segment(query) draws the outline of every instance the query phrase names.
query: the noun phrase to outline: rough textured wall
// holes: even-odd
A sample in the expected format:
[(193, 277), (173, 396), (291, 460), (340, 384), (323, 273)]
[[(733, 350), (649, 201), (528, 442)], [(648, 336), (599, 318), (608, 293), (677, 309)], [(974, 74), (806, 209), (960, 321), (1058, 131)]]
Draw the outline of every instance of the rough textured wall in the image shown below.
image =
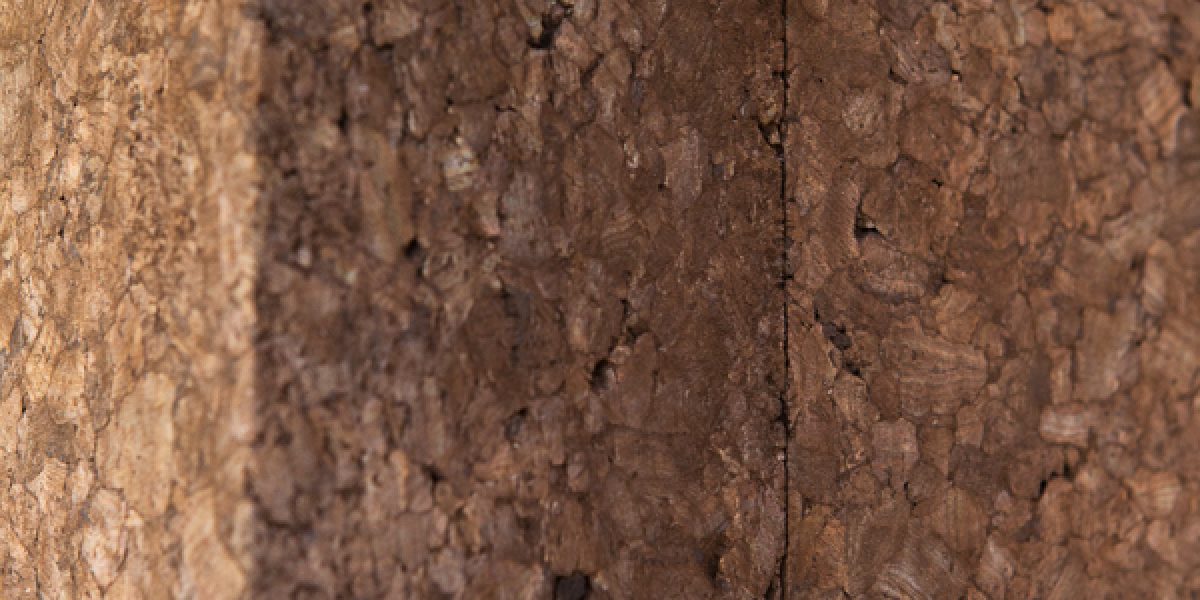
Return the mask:
[(1200, 318), (1190, 294), (1200, 283), (1200, 116), (1200, 7), (1181, 0), (953, 1), (283, 0), (0, 1), (0, 333), (0, 597), (431, 598), (1185, 597), (1200, 593), (1200, 422), (1195, 417)]
[(778, 118), (782, 103), (780, 6), (771, 3), (563, 2), (310, 2), (277, 0), (263, 3), (269, 38), (264, 56), (263, 155), (269, 217), (258, 289), (261, 432), (252, 489), (265, 523), (256, 592), (266, 597), (522, 598), (763, 597), (779, 570), (784, 518), (780, 390), (783, 382), (780, 171), (777, 155), (760, 126)]
[(793, 386), (787, 598), (877, 594), (905, 597), (1181, 597), (1200, 593), (1200, 423), (1195, 400), (1200, 313), (1190, 293), (1198, 285), (1200, 121), (1192, 106), (1199, 83), (1200, 5), (1174, 1), (969, 1), (939, 2), (794, 0), (788, 4), (789, 88), (786, 133), (790, 238), (790, 350)]
[(240, 593), (250, 562), (251, 507), (241, 490), (253, 415), (254, 356), (251, 350), (254, 268), (252, 179), (257, 176), (249, 131), (258, 77), (254, 56), (261, 45), (252, 22), (242, 19), (235, 2), (111, 2), (7, 0), (0, 2), (0, 348), (0, 596), (6, 598), (230, 598)]

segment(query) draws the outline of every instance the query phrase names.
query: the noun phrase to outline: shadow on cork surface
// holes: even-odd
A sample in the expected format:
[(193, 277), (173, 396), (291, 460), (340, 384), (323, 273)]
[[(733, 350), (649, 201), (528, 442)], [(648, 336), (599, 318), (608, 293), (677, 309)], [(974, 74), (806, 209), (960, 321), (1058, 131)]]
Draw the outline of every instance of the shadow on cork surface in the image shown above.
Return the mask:
[(260, 146), (266, 231), (256, 291), (259, 430), (249, 488), (260, 514), (253, 593), (256, 597), (533, 598), (763, 597), (777, 576), (784, 545), (783, 429), (779, 416), (783, 383), (780, 163), (769, 135), (781, 113), (781, 17), (777, 3), (570, 2), (469, 0), (465, 2), (264, 0)]

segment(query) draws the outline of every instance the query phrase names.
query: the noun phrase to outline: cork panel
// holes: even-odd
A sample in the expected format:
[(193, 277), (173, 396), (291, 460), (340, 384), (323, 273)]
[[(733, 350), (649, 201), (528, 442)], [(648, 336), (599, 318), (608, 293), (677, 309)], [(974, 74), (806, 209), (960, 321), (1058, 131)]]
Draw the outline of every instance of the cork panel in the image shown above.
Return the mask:
[(257, 171), (247, 121), (254, 108), (258, 30), (230, 1), (119, 1), (109, 2), (9, 0), (0, 4), (0, 336), (0, 591), (3, 598), (232, 598), (241, 595), (250, 566), (251, 504), (241, 501), (242, 469), (252, 437), (254, 358), (251, 348), (255, 264), (253, 184)]
[(782, 107), (780, 6), (762, 2), (329, 1), (264, 0), (261, 15), (267, 31), (260, 138), (267, 221), (256, 292), (259, 422), (250, 490), (259, 513), (254, 597), (533, 598), (762, 597), (772, 585), (785, 542), (780, 391), (783, 385), (780, 166), (768, 132)]
[(1195, 110), (1200, 8), (1187, 2), (975, 0), (940, 2), (790, 0), (788, 7), (788, 88), (785, 139), (788, 178), (790, 373), (789, 505), (786, 598), (873, 596), (936, 598), (1180, 597), (1200, 593), (1200, 459), (1196, 393), (1200, 313), (1193, 297), (1198, 271), (1200, 121)]

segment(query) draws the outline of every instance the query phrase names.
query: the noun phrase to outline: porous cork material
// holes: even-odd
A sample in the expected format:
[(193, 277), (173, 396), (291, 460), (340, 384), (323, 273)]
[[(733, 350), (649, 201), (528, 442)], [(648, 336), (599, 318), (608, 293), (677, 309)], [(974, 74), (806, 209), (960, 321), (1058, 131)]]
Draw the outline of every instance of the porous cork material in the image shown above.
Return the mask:
[(1200, 309), (1191, 293), (1200, 281), (1200, 121), (1192, 106), (1200, 85), (1200, 4), (1172, 1), (962, 1), (942, 2), (794, 0), (787, 5), (788, 87), (785, 141), (789, 235), (790, 477), (786, 597), (1020, 598), (1193, 597), (1200, 593), (1200, 407), (1196, 397)]
[(664, 2), (313, 2), (279, 0), (262, 5), (268, 34), (263, 61), (262, 149), (267, 217), (257, 297), (260, 431), (250, 489), (263, 520), (255, 593), (265, 597), (519, 598), (762, 597), (775, 577), (784, 545), (783, 442), (779, 400), (783, 383), (780, 162), (761, 128), (781, 116), (781, 7), (763, 2), (671, 4)]
[(1180, 0), (733, 0), (111, 0), (0, 0), (0, 333), (0, 598), (960, 598), (1191, 597), (1200, 593), (1200, 311), (1192, 297), (1200, 278), (1200, 5)]
[(257, 108), (261, 27), (242, 17), (236, 1), (164, 1), (2, 0), (0, 6), (0, 332), (0, 598), (232, 598), (243, 592), (253, 567), (255, 507), (243, 491), (254, 436), (256, 230), (256, 141), (251, 128)]

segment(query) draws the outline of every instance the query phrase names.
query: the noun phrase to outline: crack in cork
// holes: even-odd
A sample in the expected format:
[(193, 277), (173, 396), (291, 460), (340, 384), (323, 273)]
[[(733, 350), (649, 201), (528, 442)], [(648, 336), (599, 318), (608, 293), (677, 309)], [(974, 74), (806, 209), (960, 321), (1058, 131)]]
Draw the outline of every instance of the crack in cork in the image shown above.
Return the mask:
[(790, 539), (789, 527), (791, 510), (790, 499), (790, 444), (792, 428), (790, 420), (788, 397), (790, 393), (791, 364), (789, 351), (790, 323), (788, 312), (788, 283), (792, 276), (790, 266), (790, 226), (787, 207), (787, 186), (788, 176), (786, 154), (788, 103), (790, 95), (788, 77), (788, 0), (780, 0), (782, 56), (782, 68), (779, 73), (782, 97), (782, 108), (778, 127), (779, 142), (776, 148), (780, 171), (780, 201), (782, 236), (780, 285), (782, 294), (783, 341), (782, 346), (784, 370), (784, 377), (780, 392), (780, 410), (784, 429), (783, 462), (784, 479), (783, 484), (784, 519), (783, 524), (783, 551), (779, 560), (778, 575), (780, 587), (779, 598), (787, 597), (787, 574)]

